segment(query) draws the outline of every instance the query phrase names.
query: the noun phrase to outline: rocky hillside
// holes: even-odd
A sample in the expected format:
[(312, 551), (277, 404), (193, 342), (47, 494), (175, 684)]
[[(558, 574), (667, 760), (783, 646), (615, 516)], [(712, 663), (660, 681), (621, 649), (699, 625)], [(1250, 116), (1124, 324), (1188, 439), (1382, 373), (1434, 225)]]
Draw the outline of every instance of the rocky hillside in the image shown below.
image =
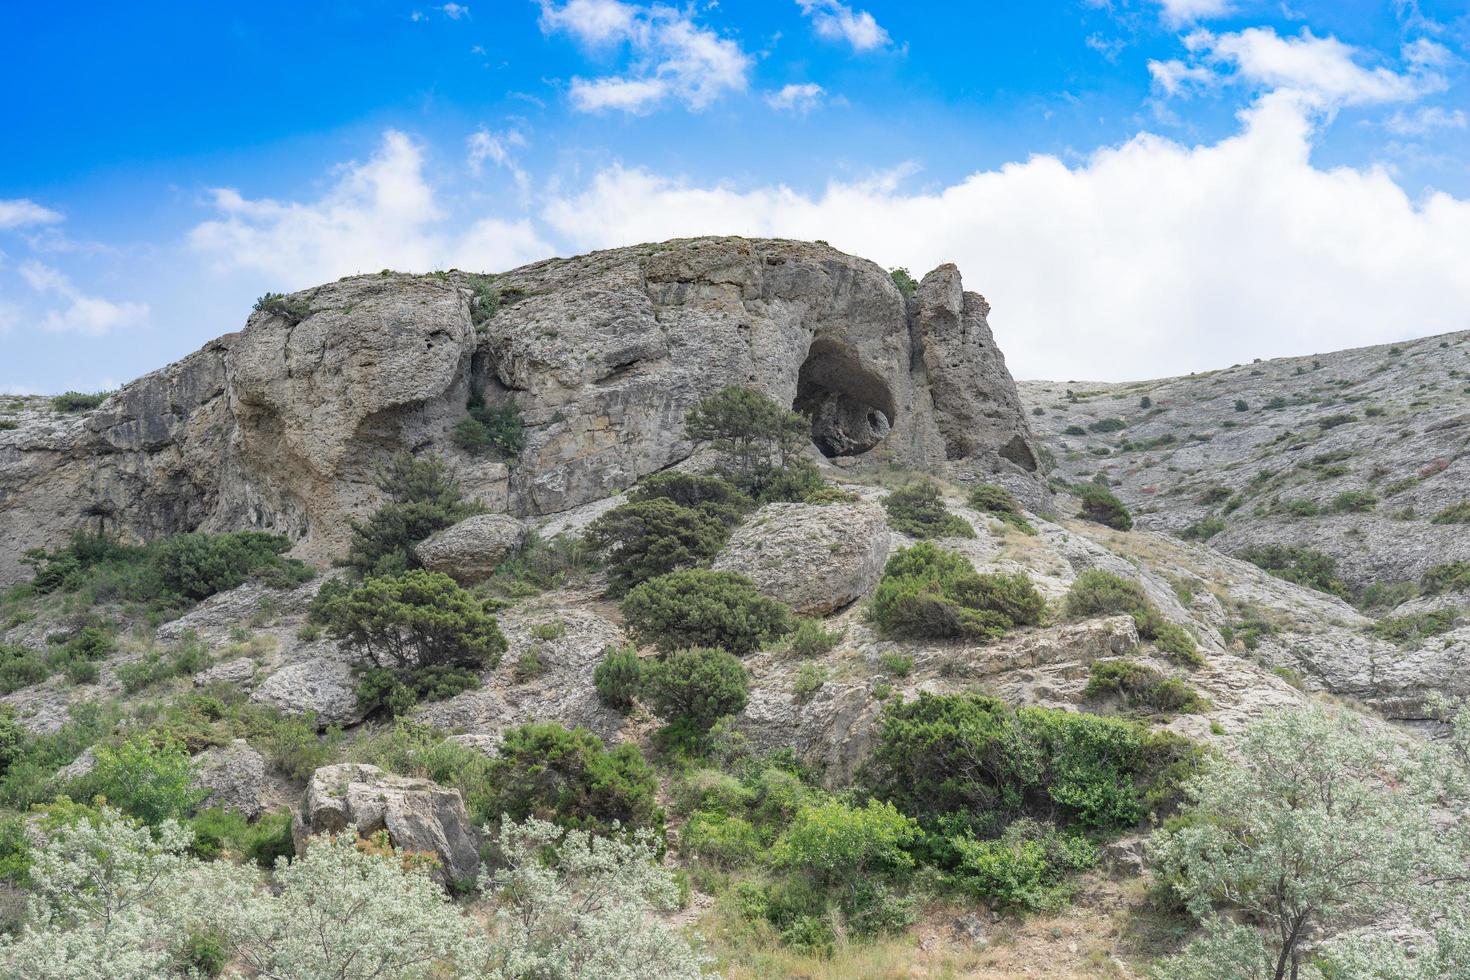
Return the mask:
[(1032, 426), (1045, 442), (1055, 467), (1052, 475), (1075, 483), (1102, 478), (1128, 504), (1140, 526), (1195, 537), (1230, 555), (1272, 544), (1311, 549), (1330, 555), (1350, 592), (1418, 581), (1428, 569), (1452, 560), (1470, 560), (1470, 365), (1470, 334), (1465, 332), (1315, 356), (1262, 361), (1189, 376), (1120, 384), (1029, 381), (1020, 386)]
[[(0, 584), (25, 574), (17, 559), (27, 548), (58, 545), (79, 525), (143, 539), (181, 531), (259, 529), (287, 534), (306, 558), (328, 558), (342, 551), (349, 516), (363, 516), (379, 502), (372, 475), (395, 451), (435, 451), (452, 459), (468, 491), (494, 509), (529, 516), (553, 513), (605, 497), (688, 457), (694, 445), (681, 434), (684, 415), (699, 398), (733, 382), (751, 386), (811, 418), (814, 444), (839, 465), (864, 457), (930, 469), (960, 479), (997, 478), (1031, 501), (1041, 500), (1035, 453), (1014, 386), (988, 328), (986, 300), (965, 290), (953, 265), (935, 269), (906, 297), (883, 268), (819, 244), (743, 239), (696, 239), (548, 260), (496, 276), (383, 274), (352, 277), (262, 304), (239, 333), (225, 335), (187, 358), (125, 386), (93, 412), (58, 414), (45, 399), (16, 399), (0, 440)], [(513, 461), (466, 451), (451, 437), (472, 402), (517, 411), (526, 428)]]

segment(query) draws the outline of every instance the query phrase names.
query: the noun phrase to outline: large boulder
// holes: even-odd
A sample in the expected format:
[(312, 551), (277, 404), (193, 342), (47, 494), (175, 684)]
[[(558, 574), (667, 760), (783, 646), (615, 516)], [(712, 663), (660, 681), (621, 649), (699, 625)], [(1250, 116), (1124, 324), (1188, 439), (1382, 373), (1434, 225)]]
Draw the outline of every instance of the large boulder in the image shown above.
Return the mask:
[(470, 517), (438, 532), (414, 547), (414, 553), (422, 565), (430, 571), (446, 573), (463, 584), (473, 584), (489, 578), (504, 560), (519, 549), (527, 538), (528, 529), (523, 522), (504, 514), (483, 514)]
[(431, 780), (393, 775), (373, 765), (347, 763), (318, 768), (310, 780), (296, 832), (298, 852), (303, 850), (310, 835), (341, 832), (351, 825), (364, 837), (386, 830), (393, 846), (409, 852), (431, 854), (438, 858), (445, 883), (472, 880), (478, 871), (480, 839), (472, 824), (458, 790), (444, 788)]
[(264, 758), (244, 740), (236, 739), (230, 745), (209, 748), (194, 757), (196, 768), (195, 784), (210, 793), (201, 805), (205, 807), (220, 807), (240, 812), (248, 818), (254, 818), (263, 811), (262, 795), (265, 784), (266, 767)]
[(874, 586), (882, 572), (889, 548), (889, 535), (881, 509), (866, 503), (824, 505), (777, 503), (763, 507), (736, 530), (713, 564), (714, 569), (745, 574), (765, 594), (806, 615), (825, 616), (855, 601)]
[(251, 700), (289, 715), (314, 714), (319, 724), (354, 724), (362, 720), (363, 714), (358, 705), (355, 691), (356, 683), (350, 664), (342, 660), (327, 658), (315, 658), (284, 667), (267, 678), (252, 694)]

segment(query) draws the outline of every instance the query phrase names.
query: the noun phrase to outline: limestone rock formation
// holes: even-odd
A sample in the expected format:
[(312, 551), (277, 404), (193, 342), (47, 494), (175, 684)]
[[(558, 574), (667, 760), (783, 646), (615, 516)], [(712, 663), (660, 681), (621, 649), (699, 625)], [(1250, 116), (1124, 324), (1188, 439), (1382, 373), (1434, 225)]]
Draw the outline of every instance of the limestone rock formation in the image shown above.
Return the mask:
[(751, 579), (764, 594), (783, 602), (802, 615), (825, 616), (855, 601), (874, 587), (881, 573), (888, 553), (889, 539), (883, 512), (869, 503), (819, 505), (779, 503), (764, 506), (739, 527), (714, 562), (714, 569), (739, 573)]
[(267, 677), (251, 695), (251, 700), (289, 715), (313, 714), (320, 725), (357, 723), (362, 720), (363, 714), (357, 703), (355, 691), (356, 682), (349, 662), (335, 657), (317, 657), (286, 666)]
[[(453, 460), (468, 491), (494, 511), (529, 517), (555, 513), (608, 496), (691, 455), (681, 420), (695, 401), (727, 384), (747, 384), (810, 414), (815, 447), (843, 466), (872, 459), (926, 467), (956, 478), (999, 480), (1033, 503), (1045, 495), (1026, 418), (986, 322), (986, 301), (964, 290), (952, 265), (940, 268), (906, 301), (883, 268), (816, 243), (731, 238), (684, 240), (542, 261), (492, 278), (496, 312), (475, 323), (482, 281), (460, 273), (413, 276), (390, 273), (351, 277), (293, 295), (307, 315), (254, 312), (241, 332), (223, 336), (191, 356), (123, 387), (94, 412), (59, 415), (42, 399), (25, 400), (14, 429), (0, 432), (0, 585), (25, 577), (24, 550), (60, 544), (77, 527), (100, 527), (136, 539), (189, 530), (271, 529), (291, 536), (303, 557), (326, 560), (342, 554), (350, 517), (364, 515), (381, 500), (373, 476), (393, 452), (437, 451)], [(473, 392), (492, 405), (516, 405), (527, 426), (525, 446), (513, 463), (460, 450), (449, 437)]]
[(522, 522), (505, 514), (485, 514), (470, 517), (437, 533), (415, 546), (414, 552), (421, 564), (430, 571), (447, 573), (463, 584), (472, 584), (488, 578), (504, 559), (521, 547), (527, 536), (527, 526)]
[(363, 838), (386, 829), (392, 845), (405, 851), (435, 855), (439, 860), (445, 882), (461, 882), (474, 879), (479, 866), (479, 836), (471, 822), (459, 792), (439, 786), (431, 780), (392, 775), (372, 765), (348, 763), (318, 768), (311, 778), (296, 830), (298, 852), (303, 850), (310, 836), (323, 833), (338, 833), (353, 825)]
[(249, 818), (257, 817), (263, 810), (262, 794), (264, 789), (266, 768), (264, 757), (244, 740), (236, 739), (230, 745), (210, 748), (195, 757), (197, 786), (209, 791), (209, 796), (201, 803), (201, 807), (220, 807), (236, 811)]

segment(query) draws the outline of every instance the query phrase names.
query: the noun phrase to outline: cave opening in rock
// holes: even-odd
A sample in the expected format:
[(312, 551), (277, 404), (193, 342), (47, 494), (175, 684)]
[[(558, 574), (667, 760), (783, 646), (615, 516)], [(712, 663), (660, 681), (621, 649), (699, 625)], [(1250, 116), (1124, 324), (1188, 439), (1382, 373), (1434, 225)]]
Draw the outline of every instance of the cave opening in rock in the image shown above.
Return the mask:
[(861, 455), (878, 445), (891, 431), (896, 415), (891, 391), (881, 376), (863, 366), (854, 352), (838, 342), (825, 338), (817, 338), (799, 371), (797, 393), (792, 408), (811, 421), (813, 441), (828, 458)]

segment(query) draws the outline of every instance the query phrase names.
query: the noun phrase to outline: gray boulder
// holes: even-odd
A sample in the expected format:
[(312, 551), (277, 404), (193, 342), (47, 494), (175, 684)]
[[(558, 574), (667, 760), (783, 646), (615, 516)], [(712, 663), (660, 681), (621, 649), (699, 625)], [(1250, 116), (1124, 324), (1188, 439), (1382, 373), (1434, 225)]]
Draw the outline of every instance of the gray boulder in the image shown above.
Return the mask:
[(341, 659), (315, 658), (285, 667), (268, 677), (252, 694), (251, 700), (290, 715), (314, 714), (320, 724), (354, 724), (361, 721), (363, 716), (357, 704), (355, 689), (356, 683), (349, 664)]
[(195, 756), (197, 785), (211, 794), (201, 804), (205, 807), (220, 807), (237, 811), (249, 818), (257, 817), (263, 810), (262, 795), (265, 784), (266, 767), (264, 758), (244, 740), (236, 739), (230, 745), (210, 748)]
[(778, 503), (763, 507), (736, 530), (713, 564), (714, 569), (739, 573), (751, 579), (763, 593), (806, 615), (825, 616), (857, 600), (876, 584), (888, 555), (889, 535), (881, 509), (866, 503), (821, 505)]
[(480, 839), (471, 822), (458, 790), (447, 789), (429, 780), (388, 774), (376, 766), (350, 763), (318, 768), (311, 778), (296, 831), (298, 852), (303, 851), (310, 836), (323, 833), (338, 833), (353, 825), (364, 838), (385, 829), (393, 845), (405, 851), (435, 855), (441, 863), (445, 883), (473, 879), (478, 869)]
[(463, 584), (473, 584), (489, 578), (503, 561), (521, 547), (529, 531), (523, 522), (504, 514), (482, 514), (470, 517), (436, 533), (414, 547), (415, 555), (427, 570), (448, 574)]

